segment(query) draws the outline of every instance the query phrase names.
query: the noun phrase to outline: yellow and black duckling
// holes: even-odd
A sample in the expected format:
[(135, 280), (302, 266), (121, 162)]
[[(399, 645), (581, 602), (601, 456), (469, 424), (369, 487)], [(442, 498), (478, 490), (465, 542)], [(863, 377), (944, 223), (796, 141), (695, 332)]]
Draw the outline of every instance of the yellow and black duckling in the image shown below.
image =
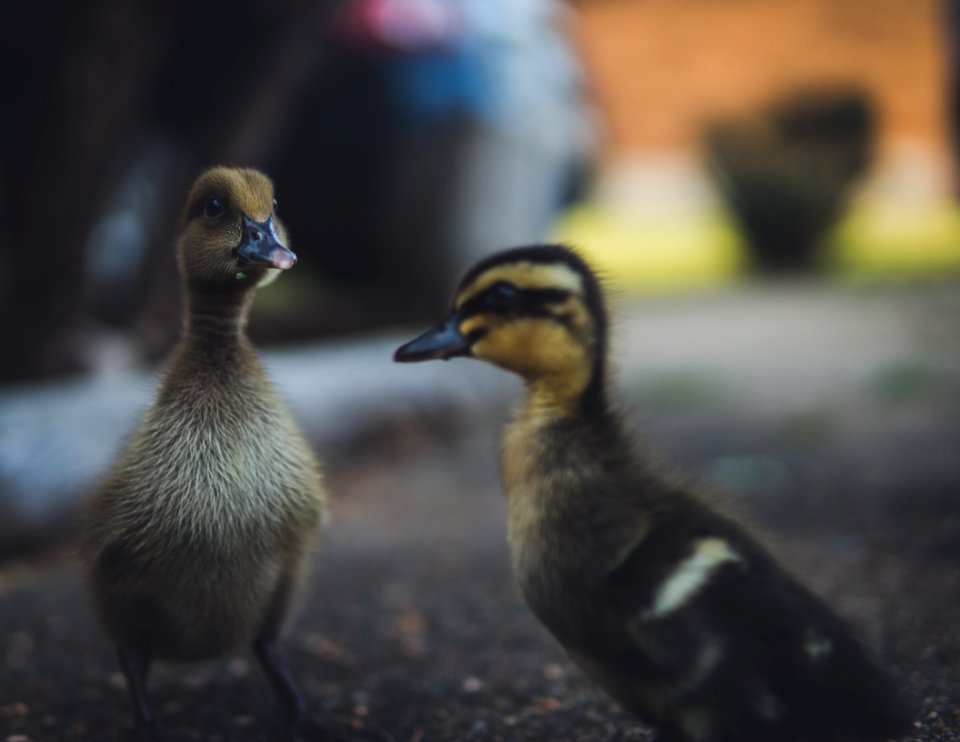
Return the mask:
[(397, 350), (395, 360), (404, 362), (467, 356), (490, 362), (523, 377), (527, 392), (502, 440), (501, 469), (508, 505), (508, 537), (515, 574), (530, 607), (581, 668), (627, 709), (660, 730), (660, 740), (691, 742), (848, 742), (885, 739), (903, 733), (908, 726), (892, 686), (849, 630), (822, 601), (785, 571), (739, 524), (708, 507), (694, 491), (660, 473), (632, 445), (608, 399), (607, 318), (600, 284), (586, 263), (570, 248), (548, 245), (512, 249), (491, 256), (470, 269), (458, 287), (449, 318)]
[(315, 456), (263, 369), (244, 329), (255, 290), (296, 263), (276, 214), (273, 183), (258, 170), (215, 168), (203, 173), (189, 191), (176, 250), (186, 302), (182, 338), (169, 357), (155, 401), (104, 485), (92, 496), (85, 509), (83, 545), (93, 597), (102, 624), (114, 642), (130, 690), (137, 736), (153, 737), (153, 724), (145, 689), (151, 659), (201, 660), (250, 645), (290, 715), (297, 734), (322, 733), (321, 725), (311, 718), (279, 649), (278, 638), (298, 586), (303, 579), (314, 534), (326, 517), (325, 494)]

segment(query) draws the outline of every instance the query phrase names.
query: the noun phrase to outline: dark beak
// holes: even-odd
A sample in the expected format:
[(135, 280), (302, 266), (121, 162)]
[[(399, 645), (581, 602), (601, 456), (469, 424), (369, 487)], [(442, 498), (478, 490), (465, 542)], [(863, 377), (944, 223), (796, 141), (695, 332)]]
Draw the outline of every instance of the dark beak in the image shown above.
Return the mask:
[(414, 339), (398, 348), (394, 355), (394, 362), (414, 362), (438, 359), (446, 359), (470, 354), (470, 343), (458, 330), (458, 317), (456, 312), (452, 312), (450, 316), (443, 322), (428, 330)]
[(240, 243), (234, 250), (237, 260), (240, 267), (253, 266), (286, 270), (294, 266), (297, 260), (296, 255), (279, 240), (272, 216), (263, 222), (257, 222), (244, 215), (242, 224), (243, 232)]

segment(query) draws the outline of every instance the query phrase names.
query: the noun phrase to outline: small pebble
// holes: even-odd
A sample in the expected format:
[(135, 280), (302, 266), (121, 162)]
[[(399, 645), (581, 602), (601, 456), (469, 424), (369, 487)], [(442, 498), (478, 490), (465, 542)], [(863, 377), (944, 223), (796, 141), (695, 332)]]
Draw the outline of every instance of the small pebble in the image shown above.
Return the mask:
[(470, 729), (470, 734), (472, 735), (481, 736), (486, 735), (488, 730), (488, 726), (486, 722), (482, 720), (476, 720), (472, 725)]
[(475, 676), (467, 676), (462, 683), (462, 688), (465, 693), (474, 693), (480, 691), (483, 687), (483, 681)]
[(548, 711), (554, 711), (562, 707), (562, 702), (556, 698), (550, 697), (539, 697), (536, 701), (537, 705), (541, 710)]
[(14, 702), (4, 706), (0, 706), (0, 716), (17, 717), (26, 717), (29, 712), (29, 707), (22, 701), (14, 701)]
[(199, 690), (205, 688), (209, 682), (208, 678), (202, 675), (190, 673), (183, 676), (182, 679), (182, 683), (184, 687), (194, 690)]
[(544, 677), (549, 680), (559, 680), (565, 677), (565, 671), (563, 667), (556, 663), (550, 663), (544, 667), (543, 674)]

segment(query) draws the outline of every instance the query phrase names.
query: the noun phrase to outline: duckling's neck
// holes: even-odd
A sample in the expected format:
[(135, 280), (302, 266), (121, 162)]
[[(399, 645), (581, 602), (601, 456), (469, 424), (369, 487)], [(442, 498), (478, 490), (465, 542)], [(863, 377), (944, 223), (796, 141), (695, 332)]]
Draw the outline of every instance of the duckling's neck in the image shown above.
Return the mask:
[(225, 344), (232, 345), (245, 342), (245, 330), (253, 295), (251, 289), (239, 290), (235, 287), (203, 287), (189, 286), (185, 288), (184, 331), (184, 339), (188, 342), (194, 341), (204, 345), (221, 346)]
[(606, 382), (604, 364), (597, 363), (591, 368), (578, 368), (565, 373), (525, 377), (526, 396), (521, 406), (521, 415), (532, 418), (553, 418), (574, 416), (595, 420), (605, 418), (609, 412), (606, 394)]

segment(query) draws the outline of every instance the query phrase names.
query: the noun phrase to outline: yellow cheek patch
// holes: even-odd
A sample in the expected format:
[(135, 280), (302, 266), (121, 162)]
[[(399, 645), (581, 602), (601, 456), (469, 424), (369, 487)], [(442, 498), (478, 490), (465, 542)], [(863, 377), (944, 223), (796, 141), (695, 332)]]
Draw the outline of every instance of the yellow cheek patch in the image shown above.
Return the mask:
[(481, 337), (472, 346), (472, 353), (476, 357), (528, 377), (564, 374), (574, 372), (578, 376), (590, 370), (592, 347), (589, 342), (590, 316), (579, 298), (571, 297), (562, 305), (552, 308), (557, 317), (563, 316), (564, 320), (537, 316), (505, 317), (492, 312), (486, 312), (468, 317), (459, 324), (458, 330), (465, 337), (483, 330)]
[(458, 329), (461, 335), (465, 337), (469, 337), (471, 333), (479, 329), (482, 329), (489, 323), (490, 317), (486, 314), (485, 314), (471, 316), (459, 324)]
[(540, 318), (524, 318), (508, 322), (493, 329), (472, 346), (474, 356), (484, 359), (525, 376), (541, 376), (576, 371), (589, 367), (589, 362), (581, 345), (573, 340), (564, 326), (553, 321)]

